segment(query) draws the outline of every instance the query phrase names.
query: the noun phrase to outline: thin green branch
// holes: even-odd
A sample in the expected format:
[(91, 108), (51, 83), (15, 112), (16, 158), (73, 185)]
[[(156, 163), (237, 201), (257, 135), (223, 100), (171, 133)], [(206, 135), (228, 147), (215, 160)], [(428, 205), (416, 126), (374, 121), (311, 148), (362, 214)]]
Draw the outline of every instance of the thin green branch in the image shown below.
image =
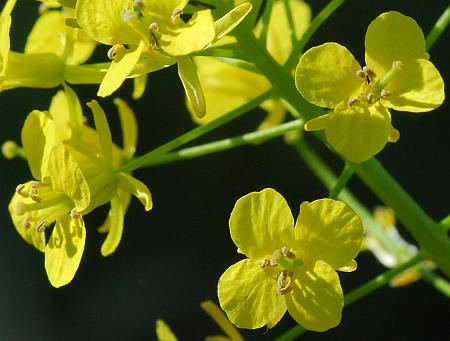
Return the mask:
[(273, 96), (272, 91), (268, 90), (245, 104), (235, 109), (213, 121), (202, 126), (200, 126), (178, 137), (151, 151), (131, 161), (118, 170), (118, 172), (130, 172), (146, 165), (153, 159), (179, 147), (229, 122), (237, 118), (258, 106), (263, 102)]
[(152, 159), (146, 166), (152, 166), (199, 157), (210, 154), (235, 148), (247, 144), (258, 143), (283, 135), (288, 132), (302, 129), (304, 124), (303, 119), (299, 119), (279, 125), (278, 126), (260, 131), (256, 131), (239, 136), (209, 143), (188, 148), (183, 149), (175, 152), (166, 154)]
[(289, 3), (289, 0), (283, 0), (285, 10), (288, 21), (289, 33), (290, 38), (292, 47), (294, 47), (296, 45), (297, 41), (295, 25), (294, 20), (292, 14), (292, 10)]
[(334, 186), (331, 190), (329, 194), (329, 198), (332, 199), (336, 199), (353, 175), (354, 173), (353, 167), (347, 163), (346, 163), (342, 172), (338, 180)]
[(266, 3), (262, 19), (262, 28), (261, 33), (259, 37), (260, 43), (261, 41), (262, 46), (266, 46), (268, 32), (270, 21), (271, 16), (274, 2), (274, 0), (267, 0)]
[(447, 8), (441, 15), (436, 22), (432, 29), (429, 33), (426, 38), (426, 48), (428, 52), (434, 44), (439, 38), (446, 29), (450, 22), (450, 4)]
[(450, 229), (450, 213), (449, 215), (440, 221), (440, 223), (444, 228), (445, 231), (449, 231)]
[(296, 45), (294, 46), (291, 54), (289, 58), (285, 64), (286, 70), (292, 70), (297, 64), (301, 54), (302, 54), (305, 47), (310, 40), (313, 35), (330, 16), (346, 1), (344, 0), (331, 0), (319, 13), (312, 21), (310, 25)]
[[(387, 284), (394, 277), (400, 273), (414, 266), (420, 262), (424, 259), (424, 253), (420, 252), (415, 256), (411, 259), (403, 264), (393, 269), (387, 271), (377, 276), (371, 280), (365, 283), (356, 289), (345, 295), (344, 300), (344, 307), (346, 307), (357, 301), (363, 297), (371, 293)], [(306, 331), (302, 326), (298, 325), (290, 330), (286, 333), (275, 339), (275, 341), (288, 341), (293, 340), (302, 334)]]
[(449, 298), (450, 298), (450, 283), (433, 272), (423, 268), (419, 265), (418, 270), (421, 274), (423, 279), (430, 284), (437, 290)]

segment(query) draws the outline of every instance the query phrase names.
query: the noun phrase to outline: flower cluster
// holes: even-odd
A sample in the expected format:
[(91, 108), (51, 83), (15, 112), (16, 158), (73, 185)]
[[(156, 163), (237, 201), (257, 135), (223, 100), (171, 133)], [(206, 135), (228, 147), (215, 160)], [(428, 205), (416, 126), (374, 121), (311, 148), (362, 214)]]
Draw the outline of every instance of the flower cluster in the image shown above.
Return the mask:
[[(84, 247), (86, 235), (83, 216), (99, 206), (111, 201), (111, 209), (101, 230), (109, 233), (100, 250), (104, 256), (111, 254), (119, 244), (122, 235), (124, 215), (130, 202), (130, 194), (135, 195), (142, 203), (147, 211), (152, 208), (152, 199), (147, 186), (128, 174), (117, 171), (125, 160), (133, 156), (137, 135), (137, 126), (131, 109), (120, 99), (115, 99), (124, 132), (124, 147), (120, 149), (112, 143), (111, 136), (105, 114), (97, 101), (88, 102), (94, 116), (95, 130), (84, 124), (80, 104), (74, 92), (67, 88), (65, 92), (61, 90), (53, 99), (49, 111), (32, 111), (27, 117), (22, 132), (22, 143), (34, 180), (19, 184), (9, 206), (12, 219), (18, 232), (26, 241), (45, 253), (45, 268), (51, 284), (56, 287), (64, 285), (71, 281), (79, 265)], [(54, 225), (49, 239), (47, 241), (45, 231)]]

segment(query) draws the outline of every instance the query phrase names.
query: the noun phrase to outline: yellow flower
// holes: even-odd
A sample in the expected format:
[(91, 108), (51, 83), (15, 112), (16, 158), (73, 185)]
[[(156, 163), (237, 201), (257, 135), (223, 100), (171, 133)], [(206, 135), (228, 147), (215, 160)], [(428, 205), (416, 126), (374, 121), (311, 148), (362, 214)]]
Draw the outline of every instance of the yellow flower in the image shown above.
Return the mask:
[(232, 239), (238, 248), (238, 252), (249, 257), (229, 267), (221, 277), (218, 284), (218, 295), (221, 306), (229, 318), (237, 327), (254, 329), (266, 325), (270, 328), (277, 324), (287, 310), (292, 317), (305, 328), (317, 331), (324, 331), (339, 324), (343, 305), (343, 295), (338, 276), (335, 270), (352, 271), (356, 268), (355, 258), (360, 249), (362, 237), (362, 225), (360, 219), (345, 203), (328, 199), (323, 199), (301, 203), (299, 216), (295, 225), (291, 212), (284, 198), (273, 189), (266, 189), (260, 192), (253, 192), (239, 199), (232, 211), (229, 224)]
[(335, 150), (353, 162), (363, 162), (381, 151), (387, 142), (397, 142), (400, 133), (391, 125), (391, 116), (387, 108), (403, 111), (418, 112), (427, 112), (437, 107), (444, 101), (444, 83), (438, 71), (428, 59), (425, 49), (425, 41), (421, 29), (413, 19), (396, 12), (388, 12), (380, 15), (369, 25), (365, 39), (366, 52), (365, 56), (366, 66), (362, 68), (346, 48), (336, 43), (328, 43), (309, 49), (301, 58), (296, 71), (296, 85), (301, 94), (310, 102), (319, 106), (334, 109), (332, 112), (307, 122), (305, 129), (311, 131), (325, 129), (327, 140)]
[(84, 63), (91, 55), (97, 43), (80, 30), (67, 26), (65, 22), (68, 16), (73, 15), (73, 10), (68, 9), (47, 11), (38, 18), (27, 40), (24, 53), (10, 51), (9, 40), (9, 31), (11, 23), (10, 13), (13, 7), (8, 5), (10, 10), (3, 10), (1, 19), (0, 40), (2, 44), (0, 52), (1, 75), (0, 82), (0, 91), (19, 87), (50, 88), (58, 86), (64, 81), (76, 84), (99, 83), (105, 74), (103, 70), (96, 68), (79, 66), (79, 64)]
[[(66, 92), (61, 91), (54, 97), (49, 112), (35, 111), (31, 112), (25, 122), (22, 132), (23, 148), (33, 176), (37, 180), (18, 185), (9, 207), (13, 222), (18, 232), (26, 241), (45, 253), (45, 267), (51, 284), (56, 287), (69, 283), (73, 278), (78, 267), (83, 252), (85, 237), (85, 230), (82, 217), (97, 207), (111, 201), (111, 209), (102, 231), (108, 231), (108, 235), (103, 245), (101, 251), (104, 256), (111, 254), (117, 246), (122, 235), (124, 215), (128, 206), (131, 194), (135, 195), (143, 204), (146, 210), (150, 210), (152, 206), (151, 196), (145, 184), (127, 174), (116, 171), (124, 161), (134, 154), (136, 139), (136, 125), (132, 112), (122, 100), (116, 100), (124, 133), (124, 149), (122, 150), (112, 144), (111, 136), (104, 112), (95, 100), (88, 104), (93, 112), (96, 130), (84, 125), (80, 104), (74, 92), (66, 86)], [(46, 244), (44, 231), (55, 222), (50, 238)]]
[[(270, 84), (265, 77), (259, 74), (227, 63), (212, 57), (194, 57), (196, 63), (201, 85), (206, 99), (206, 116), (201, 119), (192, 114), (194, 121), (200, 124), (205, 124), (244, 104), (270, 88)], [(293, 48), (290, 36), (289, 23), (284, 2), (279, 0), (274, 3), (267, 33), (267, 50), (278, 63), (284, 64), (288, 58)], [(305, 2), (298, 0), (289, 0), (289, 4), (295, 25), (295, 35), (298, 40), (309, 26), (311, 13), (309, 6)], [(283, 122), (286, 114), (286, 109), (279, 98), (274, 98), (265, 102), (260, 106), (269, 113), (259, 128), (266, 129)], [(218, 41), (215, 46), (229, 44), (236, 42), (230, 36)], [(262, 27), (262, 22), (259, 22), (254, 32), (259, 37)]]
[(242, 21), (251, 9), (250, 2), (238, 6), (215, 22), (209, 10), (202, 10), (195, 13), (187, 23), (181, 19), (182, 12), (188, 1), (184, 0), (169, 0), (165, 1), (153, 0), (122, 0), (113, 2), (105, 0), (78, 0), (76, 8), (77, 19), (80, 26), (94, 39), (106, 45), (113, 45), (108, 54), (112, 61), (111, 65), (100, 86), (98, 95), (102, 97), (107, 96), (116, 91), (127, 77), (137, 77), (163, 68), (176, 63), (187, 97), (197, 116), (203, 116), (205, 111), (204, 99), (194, 64), (190, 56), (193, 53), (206, 48), (226, 34)]

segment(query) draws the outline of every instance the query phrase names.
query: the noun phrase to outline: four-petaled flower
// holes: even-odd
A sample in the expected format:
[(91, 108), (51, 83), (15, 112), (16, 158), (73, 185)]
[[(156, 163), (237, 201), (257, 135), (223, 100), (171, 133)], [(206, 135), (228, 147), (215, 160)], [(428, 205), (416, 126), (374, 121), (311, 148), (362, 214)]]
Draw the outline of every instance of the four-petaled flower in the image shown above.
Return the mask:
[(305, 129), (311, 131), (325, 129), (327, 140), (335, 150), (351, 161), (359, 163), (365, 161), (382, 150), (387, 142), (396, 142), (400, 134), (391, 124), (391, 116), (387, 108), (403, 111), (416, 112), (427, 112), (437, 107), (444, 101), (444, 83), (438, 71), (428, 59), (423, 33), (417, 23), (411, 18), (392, 11), (380, 15), (369, 25), (365, 39), (365, 58), (366, 66), (362, 68), (346, 48), (336, 43), (328, 43), (309, 49), (301, 58), (296, 71), (296, 85), (301, 94), (310, 102), (319, 106), (334, 109), (331, 113), (316, 118), (306, 123)]
[(363, 229), (360, 219), (345, 203), (328, 199), (320, 199), (311, 203), (303, 202), (300, 207), (300, 212), (294, 227), (294, 219), (284, 198), (273, 189), (266, 189), (260, 192), (254, 192), (244, 196), (237, 201), (230, 218), (230, 228), (231, 236), (239, 251), (248, 257), (229, 267), (221, 277), (218, 284), (218, 297), (222, 308), (237, 327), (254, 329), (266, 325), (270, 328), (277, 324), (287, 310), (292, 317), (305, 328), (317, 331), (324, 331), (339, 324), (343, 305), (343, 295), (338, 275), (335, 270), (352, 271), (356, 268), (355, 258), (360, 250)]

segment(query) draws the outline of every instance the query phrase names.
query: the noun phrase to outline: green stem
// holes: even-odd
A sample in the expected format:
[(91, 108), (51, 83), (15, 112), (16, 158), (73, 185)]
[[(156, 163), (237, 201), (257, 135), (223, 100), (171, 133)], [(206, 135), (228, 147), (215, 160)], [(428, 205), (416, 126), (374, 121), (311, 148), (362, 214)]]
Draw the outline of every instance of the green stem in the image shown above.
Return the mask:
[[(365, 229), (371, 233), (385, 250), (386, 250), (391, 254), (396, 254), (398, 250), (398, 246), (396, 242), (390, 238), (385, 229), (376, 222), (370, 210), (369, 210), (348, 190), (344, 188), (338, 195), (338, 199), (339, 199), (347, 203), (360, 217), (363, 223)], [(297, 139), (293, 144), (297, 152), (312, 171), (328, 190), (331, 190), (338, 180), (336, 175), (333, 172), (318, 156), (307, 144), (304, 139)]]
[(351, 178), (353, 176), (354, 172), (353, 168), (349, 164), (345, 164), (344, 168), (338, 180), (330, 191), (329, 196), (330, 199), (335, 199), (337, 198), (339, 194), (343, 189)]
[(289, 2), (289, 0), (283, 0), (285, 10), (288, 22), (289, 32), (292, 47), (294, 47), (296, 45), (297, 41), (295, 25), (294, 20), (292, 15), (292, 11)]
[(259, 38), (263, 46), (266, 46), (268, 30), (269, 28), (270, 20), (272, 12), (274, 1), (275, 0), (267, 0), (266, 3), (264, 10), (262, 22), (262, 28), (261, 33)]
[(429, 34), (427, 35), (426, 40), (426, 48), (428, 52), (437, 40), (442, 34), (450, 23), (450, 4), (447, 8), (441, 15), (436, 22)]
[(437, 275), (431, 271), (424, 269), (419, 265), (419, 270), (418, 270), (421, 274), (423, 279), (430, 284), (437, 290), (449, 298), (450, 298), (450, 283), (444, 279)]
[[(393, 269), (387, 271), (381, 274), (345, 295), (344, 300), (344, 306), (346, 307), (357, 301), (363, 297), (371, 293), (385, 285), (394, 277), (400, 273), (412, 267), (417, 264), (424, 259), (424, 254), (425, 253), (421, 252), (408, 261), (401, 265)], [(298, 325), (290, 330), (286, 333), (275, 339), (275, 341), (289, 341), (294, 339), (302, 334), (306, 331), (302, 326)]]
[(268, 90), (245, 104), (235, 109), (213, 121), (202, 126), (200, 126), (178, 137), (151, 151), (139, 157), (134, 159), (121, 168), (116, 172), (130, 172), (146, 165), (150, 163), (153, 159), (181, 146), (235, 119), (254, 108), (258, 106), (263, 102), (273, 96), (272, 90)]
[(286, 70), (292, 70), (296, 66), (301, 55), (305, 47), (311, 38), (317, 30), (346, 0), (331, 0), (319, 13), (312, 21), (309, 26), (307, 30), (306, 30), (297, 44), (293, 49), (291, 54), (289, 58), (285, 64)]
[(445, 231), (449, 231), (450, 229), (450, 213), (449, 215), (440, 221), (441, 226), (443, 226), (444, 230)]
[(262, 142), (267, 140), (284, 134), (290, 131), (299, 130), (303, 128), (304, 122), (301, 118), (293, 121), (279, 125), (278, 126), (260, 131), (251, 132), (244, 135), (226, 139), (205, 144), (183, 149), (176, 152), (166, 154), (152, 159), (144, 166), (152, 166), (199, 157), (210, 154), (238, 147), (243, 145)]

